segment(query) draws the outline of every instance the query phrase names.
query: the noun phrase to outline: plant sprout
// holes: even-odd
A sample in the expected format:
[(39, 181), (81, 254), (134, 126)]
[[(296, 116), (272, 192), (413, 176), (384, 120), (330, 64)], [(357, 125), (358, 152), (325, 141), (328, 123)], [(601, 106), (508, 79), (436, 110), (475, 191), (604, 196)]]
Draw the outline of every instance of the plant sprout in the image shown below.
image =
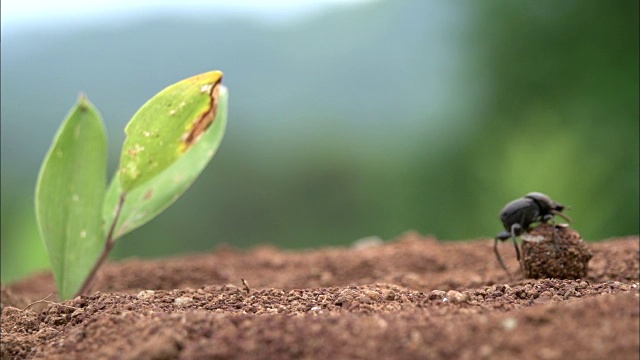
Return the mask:
[(38, 226), (49, 256), (60, 299), (87, 294), (98, 269), (103, 264), (118, 238), (151, 220), (175, 201), (185, 192), (207, 165), (218, 149), (225, 132), (227, 117), (228, 92), (221, 82), (221, 71), (212, 71), (183, 80), (164, 89), (153, 97), (137, 111), (125, 128), (126, 135), (119, 166), (108, 188), (106, 184), (107, 142), (105, 127), (97, 109), (82, 95), (60, 127), (42, 165), (35, 190), (35, 207)]

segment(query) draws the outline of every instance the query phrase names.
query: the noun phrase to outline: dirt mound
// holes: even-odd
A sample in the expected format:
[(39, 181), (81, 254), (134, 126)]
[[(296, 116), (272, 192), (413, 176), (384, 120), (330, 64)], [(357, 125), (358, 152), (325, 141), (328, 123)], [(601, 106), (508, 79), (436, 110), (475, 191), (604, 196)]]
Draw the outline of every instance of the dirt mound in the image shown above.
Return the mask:
[[(637, 236), (587, 244), (593, 255), (586, 278), (576, 280), (524, 279), (522, 271), (510, 276), (498, 265), (493, 252), (493, 240), (444, 243), (409, 232), (398, 240), (380, 244), (366, 242), (350, 248), (333, 248), (294, 252), (264, 246), (246, 252), (224, 247), (212, 253), (151, 261), (131, 260), (109, 264), (99, 273), (93, 295), (55, 304), (44, 302), (25, 307), (55, 291), (51, 274), (40, 274), (2, 289), (2, 358), (84, 359), (89, 358), (146, 359), (347, 358), (446, 358), (465, 359), (536, 358), (544, 359), (593, 358), (637, 359), (639, 342), (639, 245)], [(512, 244), (500, 245), (509, 269), (518, 269)]]

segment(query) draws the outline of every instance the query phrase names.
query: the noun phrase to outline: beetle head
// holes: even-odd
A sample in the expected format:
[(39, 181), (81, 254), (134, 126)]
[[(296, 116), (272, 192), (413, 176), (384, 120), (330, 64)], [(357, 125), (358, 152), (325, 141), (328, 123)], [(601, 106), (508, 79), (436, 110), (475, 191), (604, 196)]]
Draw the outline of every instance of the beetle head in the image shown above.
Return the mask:
[(566, 207), (565, 205), (553, 201), (550, 197), (543, 193), (537, 192), (531, 192), (524, 197), (534, 200), (539, 207), (543, 214), (548, 214), (557, 215), (569, 222), (571, 222), (570, 218), (562, 212)]

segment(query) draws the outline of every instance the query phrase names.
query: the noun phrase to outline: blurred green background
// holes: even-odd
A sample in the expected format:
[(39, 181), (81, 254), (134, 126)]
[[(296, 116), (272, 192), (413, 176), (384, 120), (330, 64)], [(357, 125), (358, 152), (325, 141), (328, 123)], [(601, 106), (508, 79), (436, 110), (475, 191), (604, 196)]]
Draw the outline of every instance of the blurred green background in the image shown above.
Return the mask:
[(121, 239), (111, 257), (154, 257), (211, 250), (223, 242), (242, 248), (268, 243), (289, 249), (348, 244), (361, 237), (374, 235), (389, 240), (411, 229), (446, 240), (489, 238), (502, 229), (497, 215), (505, 203), (532, 191), (543, 191), (558, 201), (570, 205), (574, 226), (588, 241), (638, 233), (639, 178), (639, 116), (638, 1), (547, 0), (531, 1), (491, 0), (444, 1), (398, 0), (326, 5), (289, 17), (245, 15), (212, 7), (181, 12), (153, 11), (123, 15), (116, 12), (100, 19), (14, 27), (2, 25), (1, 101), (2, 135), (1, 210), (2, 282), (12, 281), (49, 265), (35, 226), (32, 196), (38, 169), (56, 130), (82, 90), (101, 111), (108, 129), (110, 149), (109, 174), (116, 170), (125, 124), (144, 102), (168, 84), (210, 69), (222, 69), (231, 95), (228, 133), (211, 165), (183, 197), (155, 220)]

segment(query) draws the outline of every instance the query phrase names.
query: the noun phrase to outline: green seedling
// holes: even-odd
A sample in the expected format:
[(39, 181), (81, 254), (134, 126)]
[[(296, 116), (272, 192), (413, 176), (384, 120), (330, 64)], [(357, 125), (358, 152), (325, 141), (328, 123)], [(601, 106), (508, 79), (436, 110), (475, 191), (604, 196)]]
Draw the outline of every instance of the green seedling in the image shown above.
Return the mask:
[(87, 294), (98, 269), (103, 264), (118, 238), (151, 220), (179, 198), (195, 180), (216, 153), (225, 132), (227, 118), (228, 92), (221, 83), (222, 73), (217, 70), (183, 80), (164, 89), (140, 108), (125, 128), (126, 137), (121, 155), (119, 168), (107, 189), (106, 182), (107, 148), (106, 131), (100, 114), (85, 96), (81, 97), (62, 124), (42, 165), (36, 187), (35, 204), (38, 226), (49, 255), (60, 299)]

